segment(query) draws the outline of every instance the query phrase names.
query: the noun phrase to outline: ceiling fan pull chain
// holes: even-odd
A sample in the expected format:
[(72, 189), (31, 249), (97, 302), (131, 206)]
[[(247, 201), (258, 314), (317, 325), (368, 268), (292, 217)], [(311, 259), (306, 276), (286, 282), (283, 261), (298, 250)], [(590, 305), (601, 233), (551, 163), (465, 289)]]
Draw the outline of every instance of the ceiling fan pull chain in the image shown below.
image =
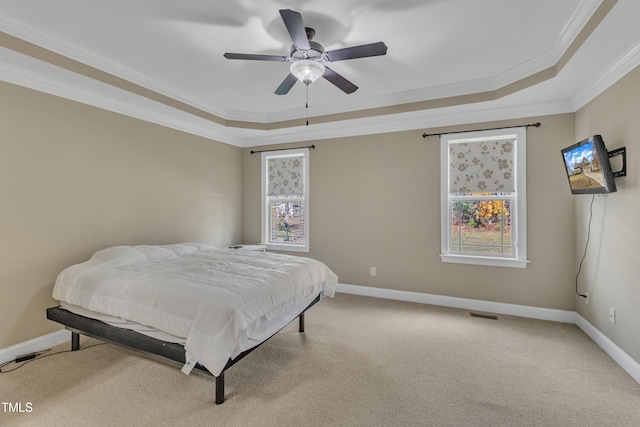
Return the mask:
[(306, 101), (305, 105), (306, 111), (306, 124), (308, 127), (309, 123), (309, 112), (308, 93), (308, 89), (309, 85), (307, 83), (306, 86)]

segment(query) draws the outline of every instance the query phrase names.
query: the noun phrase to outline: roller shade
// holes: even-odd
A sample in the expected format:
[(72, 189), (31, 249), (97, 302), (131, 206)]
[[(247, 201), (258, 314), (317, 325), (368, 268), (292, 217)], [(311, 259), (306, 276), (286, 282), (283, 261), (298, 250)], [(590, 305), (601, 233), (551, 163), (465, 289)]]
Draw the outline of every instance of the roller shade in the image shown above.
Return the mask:
[(285, 196), (304, 197), (304, 155), (294, 155), (296, 156), (276, 157), (268, 159), (268, 186), (267, 193), (269, 197), (278, 196)]
[(474, 141), (470, 142), (450, 142), (449, 147), (449, 193), (507, 193), (515, 191), (515, 176), (514, 169), (515, 147), (515, 139), (511, 139)]

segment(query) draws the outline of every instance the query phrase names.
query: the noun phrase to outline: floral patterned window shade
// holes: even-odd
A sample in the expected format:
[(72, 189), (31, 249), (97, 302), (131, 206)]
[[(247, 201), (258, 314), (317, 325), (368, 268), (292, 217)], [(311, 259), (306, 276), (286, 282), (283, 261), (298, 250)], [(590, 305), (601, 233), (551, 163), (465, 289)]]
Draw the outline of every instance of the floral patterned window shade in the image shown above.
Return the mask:
[(261, 243), (267, 245), (267, 249), (305, 252), (309, 251), (309, 147), (269, 151), (262, 151), (261, 159)]
[(515, 149), (515, 139), (510, 139), (473, 141), (469, 142), (454, 142), (449, 144), (449, 157), (450, 161), (449, 174), (449, 193), (506, 193), (515, 191), (514, 161)]
[(267, 195), (270, 197), (287, 196), (296, 196), (300, 197), (304, 195), (304, 170), (305, 164), (303, 155), (297, 155), (295, 156), (268, 158), (268, 191)]
[(442, 134), (440, 139), (441, 173), (441, 257), (442, 262), (502, 267), (527, 268), (526, 186), (526, 127), (515, 127)]

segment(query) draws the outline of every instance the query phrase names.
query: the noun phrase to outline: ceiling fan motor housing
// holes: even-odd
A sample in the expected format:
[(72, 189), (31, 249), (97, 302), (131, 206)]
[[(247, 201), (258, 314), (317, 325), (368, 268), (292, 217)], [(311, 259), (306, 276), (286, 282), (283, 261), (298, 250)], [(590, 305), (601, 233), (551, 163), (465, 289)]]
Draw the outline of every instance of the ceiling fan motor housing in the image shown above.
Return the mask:
[(318, 60), (322, 59), (322, 55), (324, 52), (323, 46), (316, 42), (310, 41), (309, 40), (310, 50), (299, 49), (294, 45), (291, 46), (290, 53), (291, 60), (294, 61), (306, 59), (313, 60)]

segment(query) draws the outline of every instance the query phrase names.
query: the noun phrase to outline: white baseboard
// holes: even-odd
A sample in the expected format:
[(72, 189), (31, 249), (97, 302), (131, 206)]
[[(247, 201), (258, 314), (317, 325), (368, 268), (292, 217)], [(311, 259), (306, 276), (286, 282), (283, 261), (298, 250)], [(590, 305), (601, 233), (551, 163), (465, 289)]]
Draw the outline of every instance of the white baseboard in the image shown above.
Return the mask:
[(580, 315), (576, 312), (576, 325), (586, 334), (599, 346), (638, 383), (640, 383), (640, 364), (637, 362), (594, 326)]
[(18, 356), (41, 351), (63, 343), (71, 339), (71, 335), (70, 331), (65, 330), (61, 330), (20, 343), (4, 349), (0, 349), (0, 364), (3, 363), (15, 360)]
[(421, 293), (369, 287), (365, 286), (342, 284), (338, 284), (337, 292), (389, 299), (420, 303), (440, 306), (464, 309), (480, 311), (489, 313), (509, 315), (567, 323), (576, 323), (575, 317), (577, 312), (503, 303)]
[[(575, 324), (600, 347), (637, 382), (640, 383), (640, 365), (600, 331), (575, 311), (568, 311), (502, 303), (422, 293), (344, 284), (338, 284), (337, 292), (342, 293), (419, 303), (493, 313), (517, 316), (566, 323)], [(38, 352), (70, 340), (70, 332), (66, 330), (61, 330), (0, 350), (0, 364), (14, 360), (18, 356), (34, 352)]]
[(637, 382), (640, 383), (640, 364), (632, 358), (594, 326), (575, 311), (568, 311), (502, 303), (446, 296), (355, 285), (339, 284), (336, 292), (365, 296), (419, 303), (499, 314), (510, 315), (536, 319), (575, 324), (600, 347)]

